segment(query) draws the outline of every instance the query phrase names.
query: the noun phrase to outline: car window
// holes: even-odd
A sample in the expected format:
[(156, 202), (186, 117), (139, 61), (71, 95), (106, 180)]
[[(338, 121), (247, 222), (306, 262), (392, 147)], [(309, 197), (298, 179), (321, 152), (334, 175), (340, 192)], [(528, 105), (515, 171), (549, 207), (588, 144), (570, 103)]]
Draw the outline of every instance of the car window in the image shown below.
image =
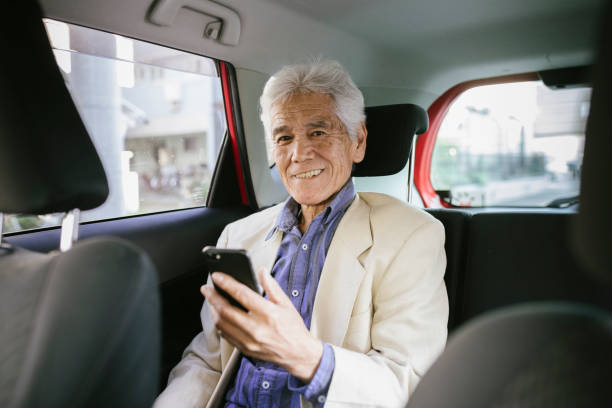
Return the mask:
[[(212, 59), (108, 33), (46, 19), (45, 25), (61, 73), (104, 165), (110, 188), (109, 198), (103, 206), (80, 214), (82, 222), (205, 205), (211, 179), (220, 146), (226, 131), (226, 123), (220, 79), (218, 75), (216, 62)], [(40, 216), (14, 215), (5, 217), (5, 232), (60, 225), (61, 213)]]
[(591, 88), (550, 89), (539, 81), (524, 82), (481, 86), (467, 90), (454, 101), (443, 121), (438, 133), (432, 159), (431, 172), (431, 181), (434, 188), (442, 198), (456, 206), (563, 206), (575, 203), (578, 195), (586, 122), (589, 110)]

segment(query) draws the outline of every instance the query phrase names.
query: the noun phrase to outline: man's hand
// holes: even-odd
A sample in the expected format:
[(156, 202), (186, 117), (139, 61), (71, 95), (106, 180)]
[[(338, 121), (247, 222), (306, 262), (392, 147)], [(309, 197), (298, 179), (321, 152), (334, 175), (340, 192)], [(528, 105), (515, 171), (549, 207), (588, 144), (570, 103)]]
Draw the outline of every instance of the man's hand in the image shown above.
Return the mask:
[(298, 312), (275, 280), (262, 269), (259, 273), (260, 280), (269, 300), (264, 298), (226, 274), (216, 272), (211, 275), (214, 283), (243, 305), (249, 312), (245, 312), (233, 306), (211, 286), (206, 285), (201, 287), (201, 292), (211, 305), (216, 328), (225, 339), (246, 355), (276, 364), (284, 368), (291, 374), (307, 384), (312, 379), (321, 359), (323, 348), (322, 343), (311, 335)]

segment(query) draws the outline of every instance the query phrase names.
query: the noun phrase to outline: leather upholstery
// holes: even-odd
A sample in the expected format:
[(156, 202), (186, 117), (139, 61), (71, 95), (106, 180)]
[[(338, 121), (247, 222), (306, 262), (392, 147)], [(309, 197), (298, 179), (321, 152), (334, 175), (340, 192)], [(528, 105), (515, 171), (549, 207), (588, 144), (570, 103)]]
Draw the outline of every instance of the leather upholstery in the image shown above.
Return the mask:
[(503, 309), (480, 317), (456, 332), (442, 356), (427, 372), (408, 403), (407, 408), (478, 408), (501, 407), (598, 407), (609, 406), (609, 375), (612, 364), (612, 319), (609, 314), (583, 305), (571, 304), (527, 304)]
[(576, 260), (570, 244), (570, 223), (577, 215), (569, 213), (550, 213), (533, 211), (508, 213), (486, 212), (473, 215), (469, 222), (468, 229), (466, 270), (463, 280), (462, 299), (457, 308), (457, 317), (463, 322), (486, 311), (523, 302), (540, 301), (566, 301), (587, 303), (612, 311), (611, 287), (593, 278), (582, 264)]
[(598, 60), (593, 71), (594, 76), (591, 106), (587, 125), (582, 170), (579, 214), (574, 225), (574, 244), (583, 263), (600, 278), (612, 283), (612, 252), (609, 247), (612, 240), (612, 212), (609, 205), (612, 200), (612, 184), (610, 180), (612, 173), (612, 123), (609, 118), (612, 105), (612, 81), (610, 75), (612, 68), (612, 50), (610, 46), (612, 39), (612, 4), (608, 4), (606, 17), (602, 25), (602, 35), (600, 39)]
[(467, 232), (470, 219), (470, 214), (460, 210), (440, 209), (426, 209), (427, 212), (439, 220), (444, 225), (445, 233), (446, 270), (444, 278), (447, 290), (447, 294), (449, 299), (449, 313), (448, 326), (449, 332), (461, 323), (458, 309), (463, 299), (463, 280), (465, 273), (466, 254), (468, 245)]
[(68, 211), (77, 208), (85, 210), (99, 206), (105, 201), (108, 194), (108, 187), (104, 170), (94, 147), (79, 116), (54, 59), (43, 25), (41, 12), (35, 0), (14, 2), (11, 9), (11, 15), (0, 27), (0, 46), (10, 58), (0, 65), (0, 212), (9, 213), (43, 214)]
[(150, 406), (157, 388), (160, 344), (159, 302), (155, 270), (149, 258), (128, 242), (112, 238), (95, 238), (79, 243), (66, 253), (42, 254), (19, 248), (3, 248), (0, 257), (0, 316), (3, 326), (0, 336), (0, 360), (2, 364), (0, 387), (0, 407), (121, 407)]
[(355, 177), (392, 175), (402, 170), (405, 166), (409, 157), (412, 144), (415, 134), (423, 134), (428, 129), (428, 115), (421, 107), (411, 104), (399, 104), (365, 108), (366, 126), (368, 130), (366, 153), (363, 161), (355, 165), (353, 172)]

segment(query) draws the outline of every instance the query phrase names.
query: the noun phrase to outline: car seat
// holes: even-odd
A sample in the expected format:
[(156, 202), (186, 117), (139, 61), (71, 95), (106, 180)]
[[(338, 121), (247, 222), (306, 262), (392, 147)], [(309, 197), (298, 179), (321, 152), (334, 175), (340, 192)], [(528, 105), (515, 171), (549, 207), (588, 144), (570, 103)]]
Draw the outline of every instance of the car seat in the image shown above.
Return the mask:
[[(157, 389), (160, 358), (160, 332), (159, 299), (156, 271), (149, 257), (133, 245), (117, 238), (94, 238), (77, 243), (79, 212), (102, 205), (108, 195), (108, 185), (102, 164), (79, 116), (58, 69), (43, 26), (41, 10), (36, 2), (28, 0), (14, 3), (0, 30), (5, 57), (0, 67), (0, 343), (0, 406), (13, 408), (32, 407), (134, 407), (151, 405)], [(63, 219), (60, 249), (49, 253), (41, 253), (2, 243), (2, 213), (19, 214), (47, 214), (56, 212), (66, 213)]]

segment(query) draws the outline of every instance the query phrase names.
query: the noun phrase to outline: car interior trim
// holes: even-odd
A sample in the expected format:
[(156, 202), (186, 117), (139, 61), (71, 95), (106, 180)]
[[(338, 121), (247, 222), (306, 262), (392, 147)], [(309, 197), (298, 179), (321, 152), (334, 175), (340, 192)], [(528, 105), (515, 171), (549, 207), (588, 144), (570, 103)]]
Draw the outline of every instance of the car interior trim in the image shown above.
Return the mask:
[(226, 116), (228, 125), (228, 132), (232, 144), (237, 177), (240, 190), (242, 204), (249, 205), (245, 183), (245, 178), (242, 164), (240, 159), (233, 112), (232, 110), (227, 67), (224, 62), (220, 62), (220, 67), (222, 86)]
[(163, 26), (171, 26), (175, 19), (181, 8), (185, 8), (189, 10), (209, 16), (218, 18), (218, 20), (212, 21), (207, 24), (204, 31), (205, 37), (226, 45), (238, 45), (241, 32), (241, 23), (239, 14), (230, 8), (212, 1), (206, 0), (160, 0), (154, 3), (148, 18), (152, 23)]
[(256, 210), (259, 208), (257, 203), (249, 158), (243, 119), (243, 113), (241, 109), (241, 101), (239, 96), (236, 70), (232, 64), (224, 62), (226, 67), (229, 90), (230, 105), (233, 113), (234, 126), (239, 158), (242, 166), (244, 178), (244, 186), (246, 191), (247, 199), (251, 209)]

